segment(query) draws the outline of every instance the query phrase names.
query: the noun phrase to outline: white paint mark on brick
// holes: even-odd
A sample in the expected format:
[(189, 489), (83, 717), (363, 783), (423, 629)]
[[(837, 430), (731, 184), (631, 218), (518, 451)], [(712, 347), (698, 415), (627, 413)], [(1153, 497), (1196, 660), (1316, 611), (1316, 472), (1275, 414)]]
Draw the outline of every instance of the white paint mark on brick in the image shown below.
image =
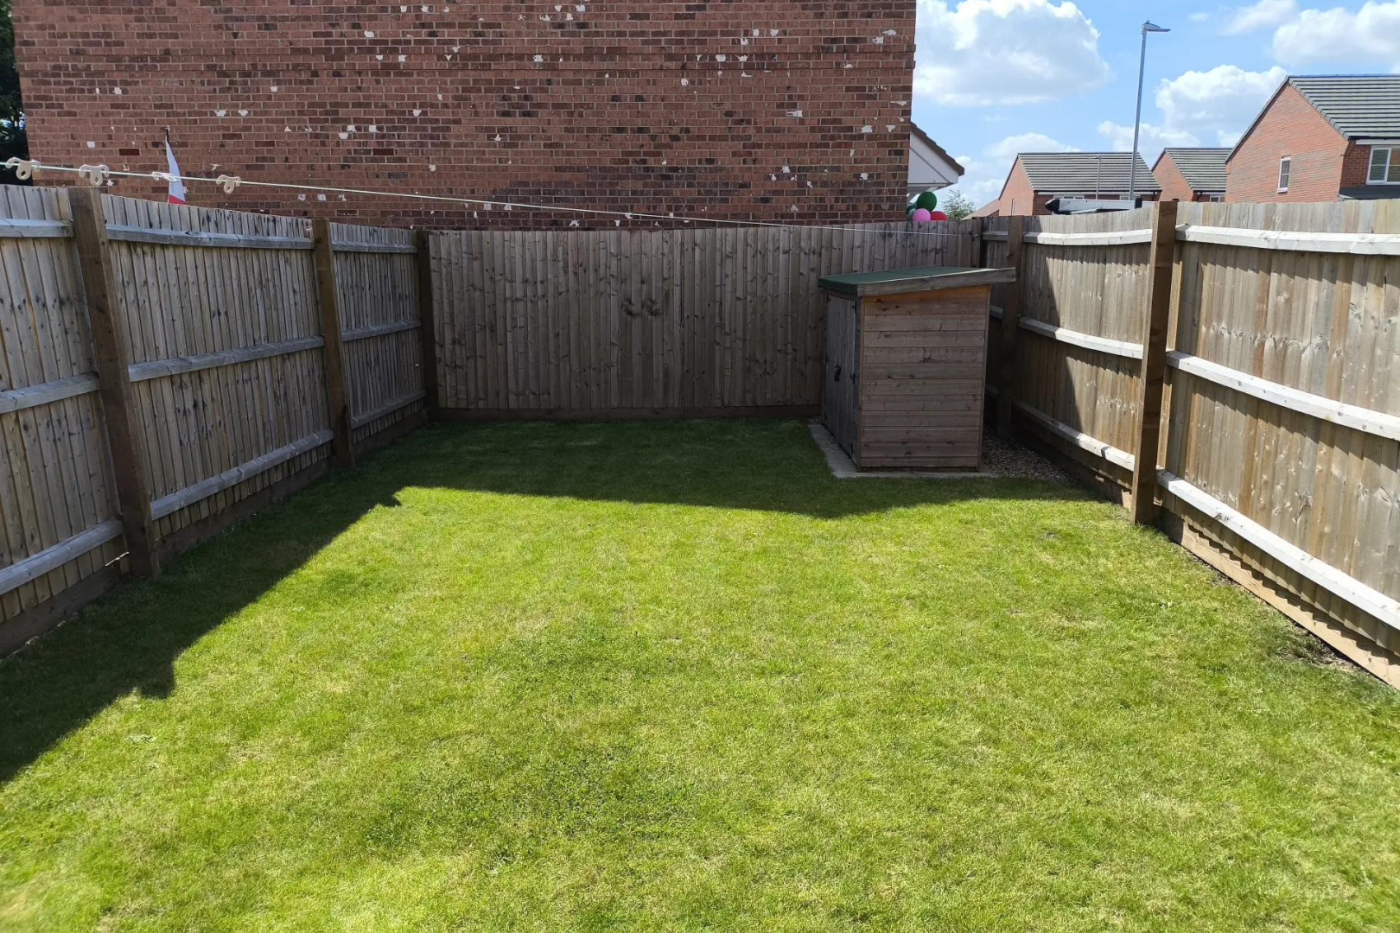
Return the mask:
[(306, 193), (298, 193), (297, 197), (299, 201), (304, 202), (306, 201)]
[(375, 57), (377, 61), (381, 61), (381, 63), (384, 59), (384, 55), (382, 54), (376, 54)]
[(272, 93), (276, 93), (280, 91), (280, 87), (276, 85), (271, 85), (270, 89)]
[(375, 38), (375, 32), (371, 30), (364, 30), (364, 38)]
[(95, 149), (96, 145), (95, 141), (86, 141), (86, 147), (90, 149)]
[(791, 170), (790, 166), (784, 165), (782, 168), (782, 174), (792, 174), (792, 170)]
[(873, 44), (883, 45), (885, 40), (884, 36), (876, 36), (871, 40)]
[(688, 78), (682, 78), (680, 83), (682, 87), (688, 87), (690, 83)]
[(769, 37), (778, 37), (780, 34), (780, 29), (769, 29)]
[(317, 194), (317, 200), (324, 203), (327, 199), (325, 194), (321, 193), (322, 194)]
[(245, 109), (239, 109), (238, 113), (240, 117), (246, 117), (249, 115), (249, 111)]
[(226, 116), (227, 111), (223, 110), (215, 110), (214, 113), (215, 116), (221, 118)]
[(401, 63), (406, 62), (407, 58), (407, 54), (398, 54), (398, 61)]
[(752, 75), (746, 72), (741, 72), (741, 78), (750, 78), (753, 76)]
[(788, 112), (788, 117), (801, 118), (805, 115), (802, 109), (796, 109)]
[(869, 125), (866, 125), (861, 128), (860, 132), (863, 134), (870, 134), (874, 132), (873, 126)]
[(423, 112), (421, 109), (415, 109), (411, 111), (414, 117), (420, 117)]
[(859, 178), (863, 181), (868, 181), (870, 176), (869, 177), (869, 173), (861, 173)]
[(374, 134), (378, 134), (379, 130), (378, 126), (373, 124), (368, 127), (368, 132)]
[(350, 134), (347, 132), (341, 132), (338, 134), (340, 139), (344, 140), (348, 140)]
[(888, 133), (893, 133), (897, 130), (897, 125), (886, 125), (886, 129)]
[(533, 56), (533, 61), (536, 63), (541, 63), (545, 60), (542, 54), (537, 54)]
[(494, 142), (499, 143), (503, 142), (503, 137), (499, 134), (492, 138)]
[(429, 172), (437, 172), (437, 164), (429, 164)]

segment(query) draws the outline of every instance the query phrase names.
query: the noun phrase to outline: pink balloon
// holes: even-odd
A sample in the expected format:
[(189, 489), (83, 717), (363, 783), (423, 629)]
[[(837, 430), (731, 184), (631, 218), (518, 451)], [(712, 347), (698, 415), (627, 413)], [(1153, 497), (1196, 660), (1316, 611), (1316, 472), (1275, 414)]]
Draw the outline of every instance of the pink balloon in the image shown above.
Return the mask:
[(920, 223), (931, 221), (932, 217), (931, 212), (926, 209), (920, 208), (913, 212), (911, 219), (915, 222)]
[(945, 221), (949, 219), (947, 214), (943, 211), (939, 210), (931, 211), (931, 215), (930, 219), (936, 221)]

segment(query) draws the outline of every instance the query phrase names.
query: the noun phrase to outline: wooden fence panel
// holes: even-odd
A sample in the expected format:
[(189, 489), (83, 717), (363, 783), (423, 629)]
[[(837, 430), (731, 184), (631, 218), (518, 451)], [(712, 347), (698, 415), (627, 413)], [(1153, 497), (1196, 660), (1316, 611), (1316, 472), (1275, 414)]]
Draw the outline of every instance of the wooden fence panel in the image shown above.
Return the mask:
[(2, 224), (9, 220), (72, 222), (66, 197), (53, 190), (5, 186), (0, 193), (0, 394), (0, 582), (0, 630), (10, 621), (48, 607), (68, 607), (64, 594), (78, 588), (86, 592), (112, 574), (104, 569), (124, 552), (99, 397), (76, 252), (71, 235), (41, 238), (7, 236)]
[(461, 232), (435, 235), (434, 298), (439, 383), (442, 409), (474, 417), (583, 417), (809, 411), (820, 404), (822, 308), (816, 281), (823, 275), (915, 265), (975, 265), (977, 221), (926, 225), (891, 224), (839, 229), (771, 227), (582, 232)]
[[(324, 473), (333, 432), (327, 410), (324, 344), (308, 221), (102, 197), (106, 261), (131, 391), (124, 407), (139, 453), (160, 551), (174, 551)], [(5, 187), (0, 198), (0, 652), (11, 650), (111, 584), (126, 548), (116, 490), (120, 484), (108, 439), (111, 426), (100, 401), (90, 323), (67, 191)], [(421, 421), (423, 356), (418, 331), (416, 252), (411, 231), (335, 226), (336, 301), (353, 338), (346, 352), (355, 440), (388, 439)]]
[[(1165, 468), (1288, 543), (1382, 594), (1400, 599), (1400, 440), (1322, 419), (1175, 368)], [(1180, 245), (1179, 299), (1173, 350), (1270, 382), (1383, 414), (1400, 415), (1400, 255), (1358, 255), (1185, 242)], [(1301, 603), (1304, 611), (1336, 622), (1334, 634), (1400, 654), (1400, 632), (1237, 536), (1174, 496), (1167, 505), (1197, 532)], [(1302, 205), (1182, 204), (1180, 222), (1211, 227), (1359, 234), (1400, 233), (1400, 201)]]
[(338, 304), (345, 358), (346, 382), (355, 446), (364, 447), (422, 420), (425, 394), (421, 368), (421, 336), (417, 297), (416, 253), (412, 230), (404, 229), (331, 224)]
[[(324, 459), (324, 442), (313, 442), (328, 429), (312, 254), (301, 244), (309, 235), (306, 221), (109, 197), (104, 199), (108, 224), (148, 231), (213, 234), (233, 238), (286, 238), (286, 247), (243, 246), (231, 238), (209, 247), (137, 239), (112, 242), (112, 261), (133, 370), (165, 361), (188, 361), (197, 365), (158, 372), (134, 385), (158, 537), (169, 540), (188, 527), (214, 518), (248, 497)], [(287, 458), (243, 479), (240, 470), (273, 454)], [(248, 350), (259, 354), (242, 360)]]
[(1138, 393), (1139, 361), (1102, 350), (1067, 343), (1031, 326), (1035, 322), (1068, 331), (1134, 343), (1141, 338), (1148, 282), (1147, 243), (1105, 246), (1037, 242), (1036, 236), (1045, 233), (1079, 234), (1147, 229), (1151, 223), (1151, 208), (1110, 214), (1027, 218), (1022, 284), (1021, 332), (1018, 340), (1019, 400), (1073, 428), (1125, 450), (1132, 448)]

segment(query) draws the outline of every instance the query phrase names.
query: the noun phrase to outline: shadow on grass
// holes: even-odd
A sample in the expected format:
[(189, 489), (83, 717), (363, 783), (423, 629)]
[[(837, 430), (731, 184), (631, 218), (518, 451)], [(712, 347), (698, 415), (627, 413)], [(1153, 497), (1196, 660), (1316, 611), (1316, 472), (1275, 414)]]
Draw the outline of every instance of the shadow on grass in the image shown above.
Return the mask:
[(64, 736), (131, 691), (154, 697), (168, 696), (174, 688), (173, 662), (191, 645), (264, 594), (375, 507), (397, 505), (397, 492), (412, 487), (724, 509), (778, 511), (826, 519), (978, 498), (1083, 499), (1087, 495), (1071, 487), (1025, 481), (987, 480), (835, 480), (801, 421), (694, 421), (635, 424), (577, 424), (441, 425), (427, 428), (365, 459), (356, 473), (335, 475), (170, 562), (160, 580), (128, 583), (88, 606), (66, 624), (0, 664), (0, 782), (7, 781)]

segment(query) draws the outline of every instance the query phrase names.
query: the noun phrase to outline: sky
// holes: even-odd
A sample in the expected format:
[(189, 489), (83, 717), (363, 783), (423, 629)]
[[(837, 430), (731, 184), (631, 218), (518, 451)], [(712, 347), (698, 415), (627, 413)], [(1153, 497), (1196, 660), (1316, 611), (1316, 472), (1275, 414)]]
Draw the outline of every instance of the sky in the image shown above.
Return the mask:
[(1141, 23), (1147, 19), (1172, 31), (1148, 36), (1140, 150), (1150, 167), (1164, 146), (1232, 146), (1288, 74), (1400, 73), (1400, 0), (1312, 4), (1305, 0), (1267, 0), (1237, 5), (1181, 0), (918, 0), (917, 54), (912, 118), (968, 170), (956, 188), (979, 206), (997, 197), (1017, 151), (1129, 151), (1132, 141)]

